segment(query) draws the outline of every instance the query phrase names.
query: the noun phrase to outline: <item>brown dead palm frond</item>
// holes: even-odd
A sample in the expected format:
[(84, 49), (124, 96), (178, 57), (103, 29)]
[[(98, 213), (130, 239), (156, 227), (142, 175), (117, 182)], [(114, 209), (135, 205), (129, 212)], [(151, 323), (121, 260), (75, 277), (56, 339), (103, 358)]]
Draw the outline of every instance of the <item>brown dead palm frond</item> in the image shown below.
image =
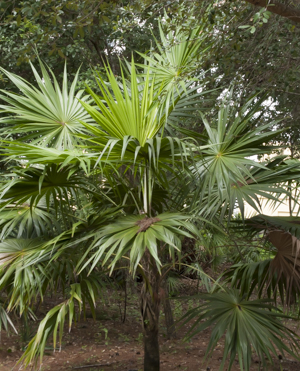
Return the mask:
[(255, 290), (259, 297), (265, 295), (270, 298), (274, 295), (275, 300), (278, 295), (285, 307), (289, 307), (297, 301), (297, 297), (300, 297), (300, 218), (296, 217), (274, 217), (263, 215), (258, 215), (245, 221), (244, 227), (252, 234), (255, 234), (263, 232), (269, 242), (275, 247), (273, 256), (267, 259), (257, 262), (252, 262), (245, 264), (237, 264), (231, 267), (226, 275), (231, 281), (232, 286), (241, 289), (242, 293), (250, 297)]
[(270, 273), (269, 284), (275, 274), (276, 278), (276, 285), (277, 287), (280, 280), (281, 280), (285, 283), (286, 293), (286, 304), (289, 305), (294, 296), (293, 291), (296, 290), (300, 293), (300, 240), (288, 232), (281, 230), (273, 230), (268, 233), (268, 240), (277, 248), (277, 252), (269, 267)]

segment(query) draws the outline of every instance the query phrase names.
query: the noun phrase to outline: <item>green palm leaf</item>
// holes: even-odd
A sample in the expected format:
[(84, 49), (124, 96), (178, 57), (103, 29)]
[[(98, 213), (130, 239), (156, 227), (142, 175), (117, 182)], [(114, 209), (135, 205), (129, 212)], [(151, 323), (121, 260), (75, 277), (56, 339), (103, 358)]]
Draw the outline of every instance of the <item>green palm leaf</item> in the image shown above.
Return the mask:
[[(228, 371), (232, 368), (234, 361), (237, 355), (241, 370), (249, 371), (251, 364), (251, 348), (257, 354), (263, 366), (266, 366), (266, 359), (273, 364), (272, 354), (277, 355), (279, 350), (280, 354), (288, 353), (297, 358), (299, 352), (298, 337), (295, 333), (281, 323), (279, 318), (286, 318), (277, 308), (270, 304), (270, 300), (255, 300), (247, 301), (235, 290), (227, 290), (224, 292), (218, 292), (211, 294), (204, 294), (199, 297), (205, 302), (197, 307), (189, 311), (183, 318), (185, 324), (192, 320), (197, 320), (189, 331), (188, 338), (192, 337), (207, 328), (211, 326), (212, 330), (211, 336), (206, 353), (206, 357), (210, 355), (221, 338), (225, 335), (224, 353), (222, 362), (219, 369), (223, 369), (227, 358), (229, 358)], [(284, 342), (289, 341), (289, 348)]]
[(76, 136), (76, 134), (85, 132), (85, 128), (79, 123), (79, 119), (92, 124), (93, 121), (83, 108), (78, 99), (82, 101), (87, 101), (89, 96), (83, 96), (83, 91), (75, 92), (79, 73), (79, 69), (68, 91), (68, 85), (67, 70), (65, 65), (62, 87), (61, 89), (53, 72), (49, 68), (50, 76), (40, 60), (40, 66), (42, 73), (41, 77), (32, 64), (31, 66), (39, 88), (35, 87), (20, 77), (9, 72), (0, 67), (0, 69), (16, 86), (22, 93), (21, 95), (2, 90), (0, 97), (6, 104), (1, 104), (0, 108), (5, 115), (0, 119), (0, 123), (5, 125), (2, 135), (9, 136), (13, 135), (22, 136), (22, 140), (29, 140), (33, 144), (37, 143), (41, 146), (46, 147), (50, 146), (60, 149), (72, 148), (80, 142)]
[[(208, 147), (202, 147), (201, 156), (191, 167), (192, 181), (195, 185), (195, 191), (191, 202), (196, 212), (197, 208), (206, 217), (213, 216), (219, 213), (221, 220), (226, 215), (231, 216), (235, 208), (239, 207), (243, 217), (245, 201), (260, 213), (260, 196), (278, 203), (278, 194), (287, 193), (284, 181), (299, 179), (299, 163), (292, 163), (284, 162), (284, 157), (278, 157), (267, 163), (260, 162), (250, 157), (259, 153), (268, 153), (275, 148), (264, 145), (272, 140), (277, 132), (268, 130), (271, 124), (259, 125), (257, 117), (260, 111), (263, 98), (259, 99), (254, 95), (241, 107), (233, 107), (225, 101), (219, 111), (217, 123), (211, 124), (203, 117), (207, 138)], [(232, 91), (227, 98), (231, 99)]]
[[(152, 77), (151, 82), (154, 81), (155, 88), (161, 92), (161, 99), (163, 103), (160, 108), (160, 114), (167, 118), (170, 109), (171, 111), (177, 98), (191, 86), (197, 84), (196, 90), (200, 88), (199, 81), (203, 75), (197, 73), (203, 57), (212, 46), (207, 42), (207, 37), (208, 33), (203, 30), (209, 26), (204, 21), (201, 26), (192, 28), (190, 32), (183, 32), (180, 27), (176, 28), (175, 32), (171, 31), (166, 34), (163, 31), (161, 23), (159, 23), (160, 37), (160, 41), (155, 40), (158, 51), (147, 55), (140, 53), (139, 54), (144, 57), (145, 64), (140, 66), (147, 70), (150, 68)], [(183, 106), (189, 103), (183, 102)], [(179, 113), (184, 116), (183, 112)]]
[[(53, 332), (53, 349), (56, 350), (57, 340), (58, 340), (60, 348), (61, 345), (65, 322), (68, 316), (68, 320), (69, 330), (70, 331), (74, 319), (78, 319), (83, 307), (87, 301), (91, 306), (93, 315), (94, 313), (93, 309), (95, 306), (95, 298), (97, 297), (99, 290), (99, 282), (96, 280), (86, 279), (78, 283), (72, 284), (71, 286), (69, 299), (52, 308), (40, 323), (36, 334), (29, 343), (24, 353), (19, 361), (23, 363), (26, 367), (33, 363), (37, 364), (37, 356), (40, 355), (40, 364), (42, 363), (43, 355), (46, 346), (46, 342)], [(57, 339), (57, 334), (59, 331), (59, 338)]]
[[(40, 262), (47, 260), (51, 254), (50, 251), (41, 258), (41, 250), (44, 244), (44, 242), (39, 239), (19, 239), (8, 239), (0, 243), (0, 288), (3, 289), (7, 287), (10, 287), (8, 298), (8, 311), (18, 307), (21, 314), (28, 309), (28, 305), (39, 296), (42, 298), (44, 293), (43, 284), (47, 277), (47, 273)], [(25, 263), (27, 257), (32, 258), (31, 262), (31, 266), (28, 270)], [(35, 259), (33, 258), (35, 254)]]
[(57, 233), (61, 233), (61, 225), (54, 219), (54, 215), (47, 211), (47, 206), (44, 199), (40, 199), (38, 203), (30, 207), (30, 200), (20, 205), (7, 205), (6, 209), (0, 212), (0, 229), (1, 227), (0, 239), (2, 240), (8, 237), (27, 238), (32, 238), (44, 236), (51, 234), (55, 231)]
[(154, 90), (153, 82), (149, 84), (149, 70), (145, 79), (143, 91), (140, 92), (136, 75), (134, 62), (132, 59), (131, 70), (130, 92), (124, 77), (121, 91), (119, 84), (110, 67), (106, 67), (106, 72), (109, 82), (109, 89), (99, 74), (97, 79), (99, 87), (101, 91), (102, 97), (98, 97), (89, 87), (87, 90), (93, 98), (99, 109), (99, 111), (82, 101), (82, 105), (105, 132), (98, 132), (104, 136), (106, 131), (113, 138), (123, 139), (126, 135), (137, 139), (140, 145), (143, 147), (147, 139), (152, 138), (156, 135), (164, 123), (157, 116), (159, 102), (157, 99), (157, 94)]
[[(271, 140), (278, 134), (273, 131), (266, 131), (271, 125), (271, 123), (255, 128), (256, 119), (254, 119), (261, 108), (262, 98), (256, 102), (257, 97), (253, 96), (241, 108), (236, 107), (232, 108), (228, 102), (224, 101), (218, 113), (218, 119), (215, 127), (210, 124), (203, 115), (203, 120), (208, 138), (208, 143), (210, 146), (202, 150), (203, 158), (199, 162), (194, 172), (201, 178), (207, 183), (208, 189), (214, 189), (215, 185), (220, 189), (230, 187), (230, 184), (239, 182), (244, 185), (247, 184), (245, 179), (249, 178), (255, 181), (248, 167), (263, 168), (263, 165), (253, 160), (249, 159), (250, 155), (255, 155), (260, 152), (267, 153), (271, 152), (274, 148), (263, 145)], [(232, 93), (226, 98), (230, 100)], [(249, 126), (253, 128), (250, 131)]]
[(9, 333), (11, 327), (15, 333), (18, 334), (18, 332), (14, 325), (5, 308), (5, 306), (2, 300), (0, 302), (0, 340), (1, 338), (1, 332), (3, 327), (5, 331)]
[(96, 235), (95, 241), (83, 256), (79, 265), (81, 270), (91, 264), (90, 270), (94, 269), (98, 262), (102, 260), (103, 265), (109, 262), (109, 267), (113, 270), (118, 260), (129, 254), (131, 272), (134, 275), (138, 265), (142, 263), (143, 256), (147, 250), (153, 258), (159, 270), (162, 264), (159, 257), (161, 254), (161, 243), (168, 247), (170, 257), (175, 263), (175, 255), (180, 254), (181, 248), (181, 241), (179, 236), (185, 236), (191, 238), (198, 233), (194, 225), (187, 221), (187, 216), (173, 213), (164, 213), (151, 218), (144, 215), (132, 216), (128, 216), (121, 218), (116, 222), (105, 227)]
[(15, 174), (10, 174), (10, 177), (13, 176), (12, 180), (1, 186), (1, 199), (2, 207), (11, 204), (20, 205), (28, 202), (31, 207), (38, 203), (43, 198), (48, 209), (52, 205), (56, 212), (61, 204), (69, 205), (70, 201), (70, 194), (76, 198), (75, 194), (79, 189), (83, 189), (88, 192), (91, 192), (88, 180), (83, 177), (78, 176), (73, 169), (68, 167), (60, 168), (57, 165), (53, 164), (42, 168), (31, 167), (26, 169), (21, 168), (15, 170)]

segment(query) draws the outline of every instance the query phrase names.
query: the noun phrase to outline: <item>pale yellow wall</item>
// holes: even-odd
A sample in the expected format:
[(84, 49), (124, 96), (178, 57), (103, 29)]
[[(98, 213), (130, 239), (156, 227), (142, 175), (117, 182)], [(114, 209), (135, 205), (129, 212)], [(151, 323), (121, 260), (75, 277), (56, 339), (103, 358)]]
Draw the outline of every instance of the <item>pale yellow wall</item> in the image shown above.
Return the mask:
[[(260, 201), (262, 206), (261, 211), (260, 213), (265, 215), (274, 216), (288, 216), (290, 215), (289, 210), (288, 200), (283, 201), (284, 197), (279, 198), (281, 199), (282, 203), (277, 203), (276, 208), (273, 207), (272, 203), (268, 202), (265, 198), (260, 198)], [(245, 217), (250, 217), (258, 214), (258, 212), (249, 205), (250, 204), (245, 203)], [(293, 213), (296, 217), (298, 208), (297, 208)]]
[[(260, 213), (263, 214), (271, 216), (290, 216), (288, 200), (283, 201), (285, 197), (284, 198), (284, 194), (281, 198), (280, 196), (279, 199), (282, 203), (277, 203), (276, 207), (274, 208), (273, 204), (273, 200), (268, 202), (266, 198), (260, 197), (259, 196), (260, 203), (261, 201), (262, 208)], [(245, 203), (245, 217), (250, 217), (258, 214), (258, 212), (249, 205), (250, 204)], [(292, 154), (288, 148), (283, 148), (282, 150), (282, 154), (290, 156), (288, 155)], [(262, 158), (262, 162), (269, 159), (276, 155), (274, 154), (275, 155), (270, 154), (272, 155), (267, 155)], [(293, 215), (297, 215), (298, 208), (299, 206), (298, 205), (293, 213)]]

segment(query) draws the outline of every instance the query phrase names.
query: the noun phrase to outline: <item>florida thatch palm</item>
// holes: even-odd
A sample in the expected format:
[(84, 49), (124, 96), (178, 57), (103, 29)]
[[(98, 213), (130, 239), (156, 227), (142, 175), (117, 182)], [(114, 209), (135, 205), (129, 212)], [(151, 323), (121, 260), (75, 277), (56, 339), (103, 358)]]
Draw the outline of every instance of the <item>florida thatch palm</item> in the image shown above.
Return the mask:
[[(258, 191), (279, 193), (282, 189), (274, 185), (282, 172), (291, 177), (297, 176), (292, 166), (271, 170), (267, 167), (245, 159), (256, 150), (264, 151), (263, 143), (274, 137), (272, 131), (259, 137), (260, 130), (256, 129), (247, 137), (246, 128), (250, 121), (254, 127), (255, 109), (247, 113), (248, 106), (243, 107), (236, 121), (229, 119), (228, 107), (220, 110), (218, 127), (222, 135), (217, 136), (206, 123), (207, 136), (202, 137), (190, 131), (188, 137), (182, 137), (178, 126), (178, 137), (169, 136), (165, 127), (170, 116), (174, 131), (176, 119), (186, 115), (186, 107), (199, 109), (202, 94), (196, 91), (200, 86), (193, 73), (192, 79), (186, 79), (188, 66), (194, 71), (194, 58), (201, 45), (201, 39), (190, 39), (202, 31), (198, 29), (190, 34), (182, 34), (180, 46), (175, 43), (173, 54), (174, 71), (163, 68), (161, 59), (146, 60), (142, 73), (138, 75), (133, 59), (119, 80), (114, 76), (109, 66), (106, 66), (106, 82), (97, 74), (99, 93), (86, 88), (93, 101), (93, 106), (85, 99), (80, 102), (85, 111), (77, 117), (76, 127), (63, 144), (63, 136), (57, 141), (57, 131), (45, 130), (45, 119), (34, 120), (37, 139), (33, 140), (32, 126), (28, 126), (28, 134), (16, 141), (3, 140), (2, 150), (7, 159), (14, 165), (7, 179), (3, 182), (1, 192), (2, 220), (4, 242), (0, 244), (2, 263), (0, 288), (5, 289), (11, 284), (9, 309), (18, 307), (22, 314), (37, 296), (43, 297), (45, 290), (59, 280), (63, 283), (66, 272), (72, 277), (75, 271), (79, 278), (70, 285), (70, 297), (50, 311), (40, 325), (37, 334), (29, 344), (22, 359), (27, 366), (43, 351), (50, 333), (54, 331), (54, 347), (58, 328), (61, 336), (67, 312), (71, 326), (77, 301), (79, 308), (87, 302), (93, 307), (97, 291), (101, 285), (93, 270), (101, 265), (112, 272), (120, 259), (129, 260), (128, 269), (133, 276), (137, 270), (144, 276), (144, 282), (141, 297), (141, 309), (145, 355), (144, 370), (158, 371), (160, 367), (158, 337), (160, 303), (164, 294), (164, 281), (168, 270), (180, 260), (182, 237), (196, 238), (198, 233), (197, 224), (221, 230), (212, 223), (217, 215), (225, 215), (224, 205), (240, 203), (242, 193), (255, 203)], [(31, 122), (31, 115), (24, 108), (15, 119), (9, 117), (7, 124), (13, 123), (13, 132), (17, 134), (20, 127), (26, 131), (26, 123)], [(14, 100), (5, 99), (11, 106), (2, 106), (8, 115), (13, 111)], [(44, 96), (36, 94), (29, 97), (36, 103), (42, 99), (45, 105)], [(57, 88), (44, 94), (60, 95)], [(59, 222), (49, 226), (49, 217)], [(265, 175), (258, 178), (255, 174), (259, 171)], [(259, 185), (256, 189), (252, 187), (252, 181)], [(20, 221), (19, 210), (25, 215)], [(54, 274), (55, 268), (63, 274)], [(24, 232), (17, 234), (17, 228)], [(235, 111), (229, 115), (236, 117)], [(199, 196), (196, 200), (193, 193)]]
[[(172, 96), (174, 102), (170, 105), (170, 98), (164, 96), (168, 91), (161, 88), (162, 75), (156, 79), (145, 64), (146, 73), (137, 77), (135, 63), (131, 61), (129, 82), (122, 75), (121, 86), (107, 65), (106, 71), (108, 85), (98, 76), (100, 96), (87, 89), (95, 104), (91, 106), (84, 100), (79, 101), (89, 115), (89, 121), (82, 115), (77, 115), (77, 125), (64, 144), (62, 135), (57, 142), (57, 130), (50, 130), (61, 120), (57, 118), (50, 124), (49, 111), (34, 112), (34, 121), (31, 113), (24, 105), (18, 110), (18, 98), (14, 100), (10, 93), (5, 99), (10, 105), (1, 106), (8, 113), (17, 112), (16, 121), (9, 115), (6, 121), (7, 125), (13, 124), (13, 133), (26, 133), (20, 140), (2, 145), (4, 152), (9, 150), (9, 158), (21, 165), (13, 168), (13, 181), (6, 182), (2, 189), (3, 223), (6, 240), (2, 250), (2, 265), (6, 268), (2, 280), (3, 287), (9, 282), (17, 282), (16, 277), (23, 274), (21, 260), (26, 259), (30, 267), (35, 260), (34, 276), (38, 286), (30, 287), (30, 281), (25, 280), (21, 288), (29, 294), (20, 296), (20, 287), (12, 291), (10, 308), (19, 306), (21, 314), (36, 295), (43, 295), (43, 290), (51, 284), (51, 280), (47, 274), (42, 279), (43, 264), (55, 252), (54, 260), (59, 261), (71, 245), (86, 242), (85, 254), (73, 264), (80, 276), (91, 273), (96, 265), (106, 265), (112, 270), (119, 259), (129, 256), (130, 261), (129, 270), (134, 275), (137, 269), (146, 277), (141, 302), (145, 342), (145, 367), (150, 370), (159, 370), (158, 327), (161, 286), (164, 278), (165, 258), (169, 255), (174, 265), (181, 248), (181, 236), (194, 237), (198, 232), (187, 216), (170, 205), (169, 212), (163, 212), (170, 198), (171, 183), (175, 184), (176, 178), (187, 166), (198, 144), (192, 139), (183, 140), (163, 135), (163, 128), (176, 103), (187, 97), (191, 91), (195, 98), (195, 88), (190, 91), (180, 83)], [(84, 291), (74, 287), (75, 292), (67, 303), (52, 310), (40, 327), (38, 334), (30, 344), (24, 356), (25, 365), (29, 363), (45, 346), (45, 327), (56, 331), (58, 323), (62, 324), (61, 309), (73, 316), (74, 300), (81, 300)], [(19, 86), (25, 86), (24, 93), (34, 101), (33, 108), (45, 106), (50, 95), (52, 101), (62, 96), (58, 86), (53, 89), (43, 66), (42, 67), (49, 89), (40, 81), (41, 94), (21, 80), (7, 73)], [(25, 235), (21, 234), (17, 240), (9, 239), (21, 222), (14, 215), (26, 206), (30, 211), (27, 221), (34, 215), (36, 222), (33, 227), (28, 225)], [(67, 219), (61, 234), (59, 223), (50, 227), (46, 225), (49, 216), (49, 212), (54, 218)], [(90, 203), (89, 211), (85, 206), (86, 217), (79, 219), (80, 210), (83, 203)], [(119, 214), (119, 219), (114, 223), (107, 223), (111, 218)], [(21, 237), (37, 237), (28, 244)], [(87, 295), (93, 297), (92, 285), (88, 285)], [(103, 214), (97, 218), (101, 209), (111, 217), (106, 219)], [(39, 212), (41, 203), (47, 206), (44, 213)], [(48, 235), (48, 241), (39, 239), (40, 235)], [(84, 151), (77, 145), (85, 141)], [(43, 220), (47, 233), (40, 228)], [(37, 134), (37, 141), (32, 133), (33, 127)], [(68, 99), (65, 86), (63, 97)], [(75, 205), (77, 210), (76, 216), (72, 209)], [(109, 206), (118, 206), (110, 212)], [(14, 302), (18, 295), (21, 302)], [(13, 245), (10, 252), (7, 243)], [(175, 70), (173, 78), (178, 78)], [(190, 42), (186, 36), (186, 45)], [(25, 221), (23, 217), (22, 230)]]

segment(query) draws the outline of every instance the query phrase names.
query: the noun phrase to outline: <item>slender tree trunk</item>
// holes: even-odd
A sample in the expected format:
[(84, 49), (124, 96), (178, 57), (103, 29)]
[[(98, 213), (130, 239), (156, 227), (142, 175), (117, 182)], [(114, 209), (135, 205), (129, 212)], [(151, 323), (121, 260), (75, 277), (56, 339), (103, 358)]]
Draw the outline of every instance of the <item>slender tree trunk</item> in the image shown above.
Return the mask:
[(176, 333), (174, 324), (174, 320), (173, 313), (171, 305), (169, 298), (169, 294), (166, 280), (164, 280), (164, 292), (163, 305), (165, 317), (165, 321), (167, 332), (167, 339), (175, 338), (176, 337)]
[(160, 371), (160, 360), (158, 336), (159, 326), (159, 320), (161, 296), (162, 291), (161, 286), (161, 278), (155, 264), (152, 264), (150, 255), (146, 253), (144, 259), (145, 278), (141, 292), (141, 310), (144, 341), (144, 371)]
[(126, 274), (126, 280), (127, 286), (129, 290), (128, 290), (131, 295), (133, 295), (137, 294), (137, 289), (135, 279), (136, 281), (136, 277), (133, 277), (128, 271)]
[(159, 371), (160, 369), (160, 356), (159, 352), (158, 333), (158, 328), (155, 327), (157, 326), (146, 326), (144, 330), (144, 371)]
[[(292, 202), (292, 189), (291, 184), (292, 186), (292, 181), (288, 181), (288, 191), (290, 192), (289, 199), (289, 215), (291, 216), (293, 215)], [(293, 145), (291, 142), (290, 152), (291, 150), (291, 158), (295, 157), (294, 156), (293, 149)]]

